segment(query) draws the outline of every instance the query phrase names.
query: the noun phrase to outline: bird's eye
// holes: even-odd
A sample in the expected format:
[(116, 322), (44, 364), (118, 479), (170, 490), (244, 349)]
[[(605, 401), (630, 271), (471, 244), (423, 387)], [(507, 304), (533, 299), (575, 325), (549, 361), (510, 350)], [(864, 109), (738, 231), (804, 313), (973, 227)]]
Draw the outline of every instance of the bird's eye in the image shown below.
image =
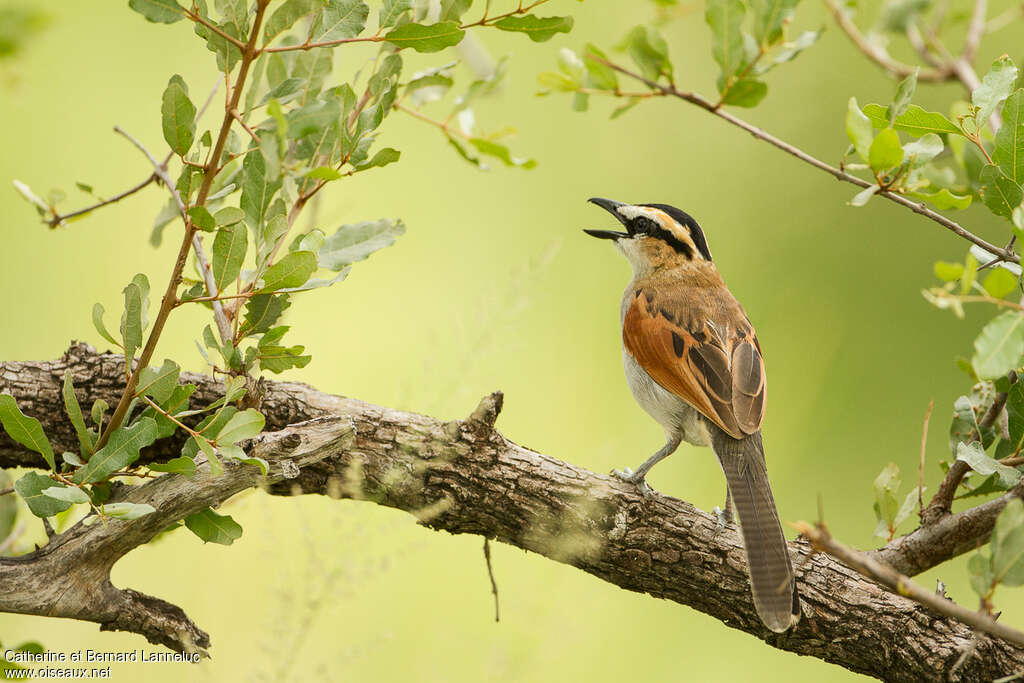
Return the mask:
[(638, 233), (647, 234), (651, 234), (657, 231), (658, 225), (652, 220), (644, 216), (638, 216), (635, 221), (635, 231)]

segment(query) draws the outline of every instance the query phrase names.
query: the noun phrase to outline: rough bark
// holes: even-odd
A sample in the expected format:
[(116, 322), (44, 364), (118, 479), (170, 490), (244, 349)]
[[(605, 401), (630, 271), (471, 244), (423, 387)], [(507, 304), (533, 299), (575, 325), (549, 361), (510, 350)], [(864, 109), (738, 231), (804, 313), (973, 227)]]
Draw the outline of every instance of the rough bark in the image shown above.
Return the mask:
[[(109, 584), (109, 568), (129, 550), (149, 540), (169, 522), (256, 485), (275, 495), (314, 493), (367, 500), (413, 513), (429, 528), (496, 539), (576, 567), (620, 587), (688, 605), (783, 650), (819, 658), (881, 679), (910, 681), (945, 678), (975, 637), (969, 628), (883, 589), (827, 555), (811, 553), (805, 542), (790, 543), (805, 617), (793, 631), (777, 636), (762, 626), (751, 603), (743, 551), (734, 526), (719, 530), (715, 517), (661, 493), (645, 497), (634, 487), (516, 445), (492, 429), (501, 405), (501, 394), (492, 395), (466, 420), (448, 422), (324, 394), (299, 383), (268, 383), (264, 406), (269, 430), (246, 446), (272, 465), (266, 482), (254, 467), (227, 463), (224, 475), (213, 478), (204, 464), (195, 477), (167, 476), (117, 491), (120, 499), (153, 504), (158, 511), (137, 521), (74, 527), (31, 555), (0, 559), (0, 610), (87, 619), (115, 629), (129, 630), (178, 650), (208, 647), (208, 637), (177, 608), (133, 591), (119, 590)], [(76, 345), (58, 362), (0, 363), (0, 391), (12, 391), (26, 412), (42, 420), (57, 450), (74, 449), (75, 436), (61, 425), (59, 386), (65, 368), (71, 367), (82, 403), (101, 397), (111, 401), (124, 377), (121, 358)], [(988, 680), (1024, 669), (1024, 649), (984, 636), (954, 675), (965, 680)], [(40, 459), (0, 436), (0, 465), (40, 465)], [(200, 386), (200, 401), (216, 397), (216, 384), (208, 377), (188, 376)], [(151, 458), (175, 455), (173, 446), (159, 444), (145, 456)]]

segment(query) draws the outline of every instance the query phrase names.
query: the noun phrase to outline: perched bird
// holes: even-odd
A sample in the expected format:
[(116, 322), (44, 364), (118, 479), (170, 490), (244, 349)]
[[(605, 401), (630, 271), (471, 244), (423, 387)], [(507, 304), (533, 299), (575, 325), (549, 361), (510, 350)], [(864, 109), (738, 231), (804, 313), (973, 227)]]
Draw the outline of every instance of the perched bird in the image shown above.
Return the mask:
[(596, 197), (588, 200), (613, 214), (626, 231), (584, 230), (593, 237), (612, 240), (632, 265), (634, 275), (621, 301), (623, 360), (628, 384), (638, 404), (665, 428), (666, 444), (634, 471), (615, 471), (616, 476), (641, 485), (649, 469), (674, 452), (683, 440), (695, 445), (712, 446), (727, 479), (726, 514), (728, 518), (730, 496), (737, 512), (749, 566), (752, 592), (757, 613), (770, 630), (783, 633), (799, 620), (800, 611), (792, 567), (768, 479), (760, 429), (765, 414), (766, 380), (760, 345), (746, 313), (727, 288), (713, 261), (703, 232), (695, 220), (685, 212), (665, 204), (631, 204)]

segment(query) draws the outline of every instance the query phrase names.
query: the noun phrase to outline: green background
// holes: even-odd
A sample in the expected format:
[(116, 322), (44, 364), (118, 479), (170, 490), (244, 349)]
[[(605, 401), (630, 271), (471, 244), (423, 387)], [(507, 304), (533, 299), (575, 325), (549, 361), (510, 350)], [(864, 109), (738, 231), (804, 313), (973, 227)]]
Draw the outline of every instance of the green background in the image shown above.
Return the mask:
[[(559, 47), (612, 46), (630, 26), (651, 16), (647, 3), (553, 0), (540, 14), (574, 14), (575, 31), (536, 46), (520, 34), (476, 31), (492, 56), (513, 55), (502, 94), (475, 107), (482, 127), (517, 126), (512, 151), (538, 159), (537, 169), (479, 171), (456, 157), (439, 132), (397, 112), (386, 123), (379, 143), (402, 149), (401, 163), (335, 183), (325, 190), (314, 225), (330, 231), (342, 223), (387, 216), (405, 219), (409, 232), (331, 289), (299, 296), (286, 316), (294, 343), (305, 343), (315, 360), (287, 376), (323, 390), (448, 419), (467, 416), (484, 394), (502, 388), (507, 399), (497, 427), (516, 442), (600, 472), (637, 464), (661, 445), (662, 431), (633, 401), (623, 380), (618, 335), (618, 302), (629, 268), (609, 244), (584, 237), (581, 227), (609, 227), (609, 216), (584, 201), (590, 196), (676, 204), (700, 220), (722, 274), (756, 325), (765, 352), (771, 399), (764, 433), (774, 489), (783, 520), (814, 520), (821, 500), (830, 530), (846, 543), (873, 548), (872, 480), (890, 460), (902, 466), (905, 492), (915, 483), (922, 422), (929, 400), (935, 399), (925, 479), (932, 491), (939, 480), (952, 401), (970, 385), (955, 364), (991, 312), (972, 308), (964, 322), (922, 300), (935, 259), (960, 260), (967, 245), (937, 225), (878, 198), (861, 210), (845, 205), (856, 191), (680, 101), (651, 101), (610, 122), (612, 103), (593, 98), (591, 113), (572, 113), (567, 96), (536, 97), (536, 73), (553, 68)], [(183, 531), (131, 553), (114, 568), (113, 582), (176, 602), (213, 637), (213, 659), (187, 668), (177, 664), (113, 665), (116, 680), (304, 681), (785, 680), (846, 680), (854, 675), (817, 660), (780, 652), (685, 607), (621, 590), (574, 569), (502, 544), (492, 547), (503, 620), (496, 625), (480, 539), (424, 531), (411, 516), (376, 506), (314, 497), (281, 500), (250, 491), (223, 506), (246, 530), (233, 547), (207, 545)], [(68, 189), (67, 209), (88, 202), (72, 185), (83, 180), (109, 196), (149, 173), (144, 157), (110, 130), (116, 123), (160, 151), (160, 95), (170, 74), (182, 73), (198, 101), (215, 78), (213, 59), (185, 21), (170, 27), (149, 24), (119, 0), (44, 4), (53, 21), (14, 61), (0, 62), (0, 181), (22, 180), (41, 192), (54, 185)], [(76, 338), (106, 348), (89, 321), (94, 301), (119, 311), (121, 287), (137, 272), (146, 272), (161, 291), (178, 244), (175, 226), (157, 251), (148, 245), (149, 225), (166, 196), (154, 188), (56, 232), (46, 229), (12, 189), (0, 191), (0, 359), (54, 359)], [(895, 86), (830, 26), (817, 46), (769, 76), (769, 96), (757, 110), (736, 112), (827, 161), (837, 163), (847, 144), (842, 127), (848, 98), (886, 103)], [(153, 648), (136, 635), (100, 633), (94, 624), (0, 614), (0, 638), (6, 646), (32, 638), (55, 650)], [(707, 509), (722, 503), (725, 482), (710, 451), (684, 446), (649, 477), (654, 488)], [(666, 30), (680, 88), (713, 92), (715, 71), (700, 7)], [(207, 318), (199, 307), (173, 315), (157, 354), (199, 371), (203, 365), (192, 341)], [(963, 558), (918, 578), (928, 587), (941, 577), (954, 599), (974, 607)], [(954, 216), (988, 239), (1005, 242), (1008, 231), (980, 207)], [(984, 65), (1023, 38), (1018, 27), (988, 38), (978, 62)], [(1022, 592), (1002, 589), (996, 597), (1006, 623), (1024, 624)], [(959, 87), (921, 86), (916, 102), (943, 111)], [(812, 29), (828, 22), (822, 7), (810, 2), (799, 10), (794, 29)], [(335, 74), (359, 68), (368, 51), (338, 50)], [(410, 67), (448, 62), (444, 54), (411, 60)]]

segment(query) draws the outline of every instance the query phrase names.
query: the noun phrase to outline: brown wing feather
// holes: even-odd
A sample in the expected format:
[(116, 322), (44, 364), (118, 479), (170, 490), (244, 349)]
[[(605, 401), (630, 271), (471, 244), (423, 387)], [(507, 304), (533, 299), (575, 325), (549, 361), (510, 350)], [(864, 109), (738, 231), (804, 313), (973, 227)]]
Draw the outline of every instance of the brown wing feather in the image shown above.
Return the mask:
[(765, 379), (764, 366), (753, 329), (737, 304), (735, 319), (716, 325), (705, 320), (683, 319), (683, 315), (673, 315), (673, 309), (681, 307), (669, 301), (660, 301), (648, 296), (633, 296), (623, 319), (623, 341), (626, 349), (658, 384), (686, 401), (732, 436), (738, 438), (758, 431), (763, 420), (765, 404)]

